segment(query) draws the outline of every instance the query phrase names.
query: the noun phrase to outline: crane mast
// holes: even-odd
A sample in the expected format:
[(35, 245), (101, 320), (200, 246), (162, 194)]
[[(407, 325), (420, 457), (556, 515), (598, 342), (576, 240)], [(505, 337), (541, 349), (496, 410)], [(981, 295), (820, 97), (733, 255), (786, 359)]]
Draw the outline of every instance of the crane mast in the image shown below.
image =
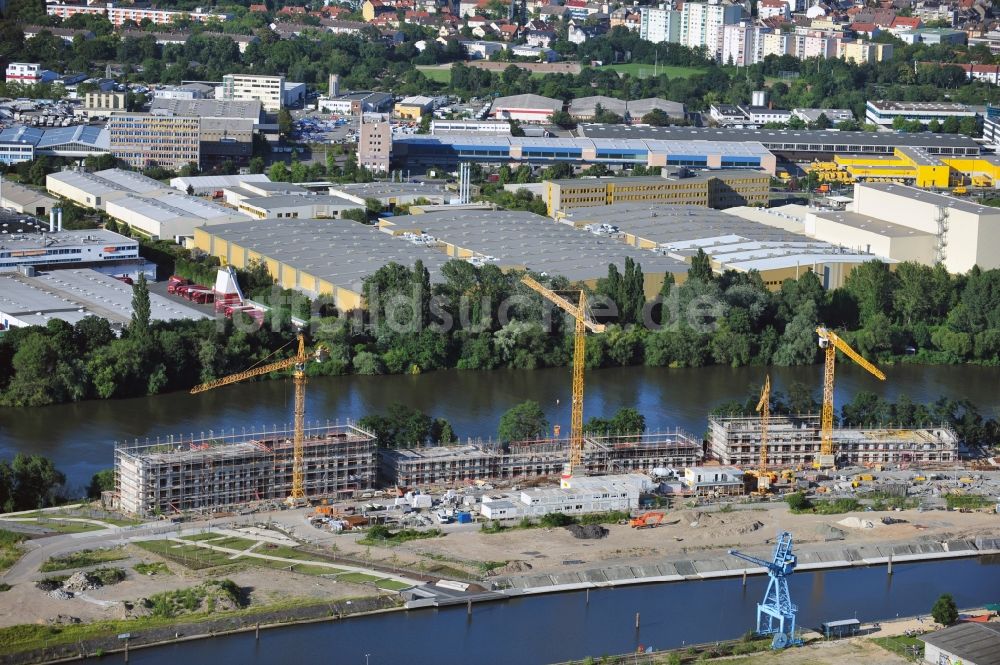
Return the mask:
[(820, 454), (814, 464), (814, 468), (833, 468), (836, 464), (833, 445), (834, 393), (834, 386), (836, 351), (839, 350), (850, 359), (880, 380), (887, 379), (883, 372), (860, 355), (837, 335), (825, 327), (821, 326), (816, 329), (819, 347), (824, 350), (824, 371), (823, 400), (821, 416), (821, 447)]
[(529, 276), (524, 276), (520, 281), (572, 316), (575, 320), (574, 339), (570, 448), (569, 462), (563, 476), (562, 484), (567, 487), (575, 470), (579, 468), (582, 462), (583, 436), (583, 410), (586, 333), (587, 329), (599, 333), (605, 331), (605, 326), (591, 321), (587, 312), (586, 293), (581, 289), (578, 293), (578, 300), (576, 304), (567, 298), (544, 286)]
[[(309, 358), (305, 348), (304, 335), (300, 332), (297, 337), (298, 345), (295, 356), (237, 373), (195, 386), (190, 392), (196, 394), (273, 372), (294, 367), (294, 417), (292, 486), (287, 502), (292, 505), (301, 505), (306, 499), (304, 484), (304, 439), (305, 417), (305, 390), (306, 382), (305, 365)], [(317, 345), (315, 352), (318, 360), (324, 348)]]
[(764, 385), (762, 389), (760, 399), (756, 407), (756, 411), (760, 413), (761, 443), (758, 470), (761, 475), (767, 472), (767, 456), (768, 434), (770, 407), (770, 382), (769, 375), (766, 375)]

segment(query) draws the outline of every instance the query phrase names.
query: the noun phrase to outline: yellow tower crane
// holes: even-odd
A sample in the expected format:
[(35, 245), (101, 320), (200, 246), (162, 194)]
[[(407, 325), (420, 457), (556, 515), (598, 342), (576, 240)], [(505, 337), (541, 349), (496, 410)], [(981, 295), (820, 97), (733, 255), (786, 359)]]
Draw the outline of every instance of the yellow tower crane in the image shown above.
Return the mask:
[(562, 487), (568, 487), (574, 471), (579, 468), (582, 460), (583, 438), (583, 406), (586, 330), (597, 333), (604, 332), (606, 326), (591, 321), (587, 309), (586, 293), (580, 289), (578, 293), (578, 304), (574, 304), (569, 300), (544, 286), (529, 276), (523, 276), (522, 282), (573, 317), (575, 321), (573, 367), (570, 454), (569, 462), (562, 478)]
[(812, 466), (818, 469), (831, 468), (835, 466), (835, 459), (833, 447), (833, 428), (834, 406), (833, 402), (834, 390), (834, 376), (836, 352), (838, 349), (857, 364), (882, 381), (886, 379), (884, 373), (870, 362), (865, 359), (832, 331), (820, 325), (816, 330), (820, 348), (824, 349), (825, 357), (824, 382), (821, 424), (821, 447), (820, 454)]
[[(306, 382), (305, 365), (309, 358), (305, 351), (304, 335), (300, 332), (297, 337), (298, 348), (295, 356), (237, 373), (196, 386), (190, 390), (191, 394), (196, 394), (272, 372), (294, 367), (294, 384), (295, 388), (292, 487), (287, 503), (293, 506), (303, 506), (306, 502), (304, 483), (303, 457), (305, 402), (305, 388)], [(325, 348), (318, 345), (314, 351), (314, 357), (319, 361)]]
[(764, 491), (770, 488), (771, 480), (767, 470), (768, 458), (767, 458), (769, 418), (770, 412), (770, 382), (769, 375), (766, 375), (760, 398), (755, 410), (760, 414), (761, 442), (758, 468), (756, 472), (758, 484), (757, 491)]

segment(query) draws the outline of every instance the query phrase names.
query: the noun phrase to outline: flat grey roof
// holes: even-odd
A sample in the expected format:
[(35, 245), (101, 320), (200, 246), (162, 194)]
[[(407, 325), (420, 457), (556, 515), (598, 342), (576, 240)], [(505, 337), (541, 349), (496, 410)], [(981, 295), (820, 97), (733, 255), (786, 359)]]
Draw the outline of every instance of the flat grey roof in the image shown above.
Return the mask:
[(183, 191), (190, 185), (195, 188), (209, 188), (222, 189), (233, 186), (237, 186), (243, 183), (252, 183), (256, 184), (270, 182), (269, 177), (265, 174), (248, 174), (246, 175), (217, 175), (184, 177), (180, 176), (170, 180), (170, 186)]
[(974, 148), (978, 153), (979, 143), (965, 136), (923, 132), (911, 133), (822, 130), (795, 130), (708, 128), (682, 127), (677, 126), (661, 127), (638, 125), (631, 126), (585, 123), (578, 126), (578, 134), (582, 137), (595, 138), (721, 141), (737, 142), (744, 141), (758, 141), (771, 149), (779, 149), (782, 144), (808, 144), (887, 147), (910, 146), (960, 148)]
[(622, 269), (627, 256), (641, 263), (645, 273), (686, 273), (687, 264), (679, 260), (630, 247), (614, 240), (579, 231), (540, 215), (522, 211), (472, 211), (466, 210), (394, 217), (386, 220), (400, 230), (417, 229), (442, 241), (495, 259), (497, 264), (504, 267), (520, 267), (576, 281), (606, 277), (608, 265), (613, 263)]
[(130, 192), (138, 194), (148, 194), (169, 188), (160, 182), (137, 173), (120, 169), (110, 169), (91, 173), (73, 170), (62, 171), (47, 175), (48, 178), (73, 186), (95, 196), (99, 196), (111, 192)]
[(923, 111), (950, 112), (971, 112), (970, 107), (962, 103), (950, 102), (917, 102), (882, 100), (871, 100), (867, 102), (868, 106), (881, 110), (890, 111), (899, 111), (903, 112), (912, 111), (916, 112)]
[[(0, 233), (0, 249), (9, 250), (17, 250), (43, 248), (58, 248), (77, 247), (85, 245), (137, 245), (138, 241), (104, 229), (90, 229), (86, 230), (68, 230), (52, 233), (18, 233), (14, 234)], [(47, 222), (41, 222), (42, 228), (47, 229)]]
[(889, 237), (904, 237), (931, 236), (932, 234), (877, 218), (848, 211), (823, 211), (814, 213), (817, 218), (833, 221), (851, 227)]
[(196, 116), (201, 117), (260, 120), (262, 104), (257, 100), (242, 101), (206, 99), (176, 99), (154, 98), (151, 104), (150, 113), (158, 115)]
[(204, 230), (211, 235), (252, 250), (266, 257), (294, 267), (337, 286), (360, 292), (362, 280), (387, 264), (393, 262), (409, 267), (418, 259), (422, 260), (434, 281), (440, 282), (440, 268), (448, 259), (443, 253), (429, 248), (397, 239), (379, 231), (374, 227), (347, 220), (322, 220), (298, 218), (254, 220), (212, 226)]
[(390, 198), (402, 196), (415, 196), (438, 197), (447, 195), (445, 188), (438, 184), (416, 183), (371, 182), (367, 183), (340, 184), (331, 186), (329, 191), (331, 195), (339, 195), (343, 194), (365, 198)]
[(276, 208), (323, 205), (330, 206), (342, 206), (345, 210), (359, 208), (360, 204), (342, 197), (330, 195), (289, 194), (282, 195), (246, 198), (240, 204), (247, 205), (263, 209)]
[(504, 97), (499, 97), (495, 99), (491, 107), (491, 112), (500, 109), (543, 109), (557, 111), (562, 109), (563, 105), (562, 100), (542, 96), (534, 94), (521, 94)]
[(724, 268), (763, 270), (789, 266), (828, 262), (859, 262), (875, 256), (844, 249), (832, 244), (708, 208), (696, 206), (642, 203), (624, 203), (608, 206), (568, 209), (565, 220), (570, 223), (608, 224), (617, 227), (620, 233), (627, 233), (657, 244), (661, 251), (680, 260), (693, 255), (701, 248)]
[(966, 622), (920, 637), (923, 642), (930, 644), (950, 654), (978, 665), (1000, 665), (1000, 623), (984, 623)]
[(697, 139), (688, 140), (679, 135), (674, 137), (664, 136), (659, 139), (638, 137), (604, 138), (523, 137), (483, 134), (464, 134), (456, 133), (441, 135), (404, 135), (393, 140), (393, 147), (424, 143), (436, 143), (442, 145), (500, 147), (520, 146), (526, 149), (569, 148), (580, 149), (610, 149), (643, 150), (655, 153), (693, 155), (722, 154), (728, 156), (764, 156), (770, 154), (763, 144), (750, 139), (738, 140), (734, 137), (730, 140), (709, 141)]
[(915, 200), (940, 206), (945, 206), (952, 209), (979, 215), (1000, 215), (1000, 208), (986, 206), (953, 196), (940, 194), (909, 186), (890, 183), (861, 183), (860, 187), (894, 194)]
[[(124, 325), (131, 320), (133, 287), (110, 276), (88, 269), (61, 269), (38, 274), (34, 277), (27, 277), (18, 273), (0, 273), (0, 311), (34, 325), (45, 325), (48, 320), (59, 319), (74, 323), (91, 314)], [(210, 318), (201, 311), (150, 293), (151, 316), (152, 320), (203, 319)]]
[[(4, 181), (0, 190), (0, 199), (23, 206), (35, 202), (45, 200), (48, 204), (55, 203), (56, 200), (42, 192), (21, 185), (10, 181)], [(0, 207), (2, 207), (2, 201), (0, 201)]]
[(108, 203), (158, 222), (166, 222), (177, 218), (210, 220), (228, 216), (237, 217), (237, 211), (197, 198), (166, 191), (155, 198), (148, 198), (129, 195)]

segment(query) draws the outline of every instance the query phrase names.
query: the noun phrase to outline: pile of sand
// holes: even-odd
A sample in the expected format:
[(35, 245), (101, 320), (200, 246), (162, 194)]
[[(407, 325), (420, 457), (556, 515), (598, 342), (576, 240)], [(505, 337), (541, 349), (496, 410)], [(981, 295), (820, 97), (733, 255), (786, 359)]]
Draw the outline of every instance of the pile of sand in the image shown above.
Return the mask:
[(869, 520), (864, 520), (857, 517), (851, 516), (838, 521), (837, 523), (848, 528), (861, 529), (870, 529), (875, 527), (875, 523)]

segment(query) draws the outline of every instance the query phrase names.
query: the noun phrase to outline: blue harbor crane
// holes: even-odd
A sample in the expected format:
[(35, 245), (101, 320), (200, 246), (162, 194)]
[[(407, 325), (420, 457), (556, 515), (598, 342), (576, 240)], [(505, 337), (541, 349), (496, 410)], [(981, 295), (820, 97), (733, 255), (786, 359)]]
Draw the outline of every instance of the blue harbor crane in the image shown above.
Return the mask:
[(729, 549), (728, 554), (758, 565), (768, 571), (769, 583), (762, 602), (757, 604), (757, 635), (773, 635), (771, 648), (777, 650), (790, 646), (801, 644), (801, 639), (795, 638), (795, 620), (798, 609), (792, 602), (788, 585), (788, 578), (792, 573), (796, 564), (796, 556), (792, 553), (793, 547), (792, 535), (788, 532), (780, 532), (776, 542), (772, 562)]

